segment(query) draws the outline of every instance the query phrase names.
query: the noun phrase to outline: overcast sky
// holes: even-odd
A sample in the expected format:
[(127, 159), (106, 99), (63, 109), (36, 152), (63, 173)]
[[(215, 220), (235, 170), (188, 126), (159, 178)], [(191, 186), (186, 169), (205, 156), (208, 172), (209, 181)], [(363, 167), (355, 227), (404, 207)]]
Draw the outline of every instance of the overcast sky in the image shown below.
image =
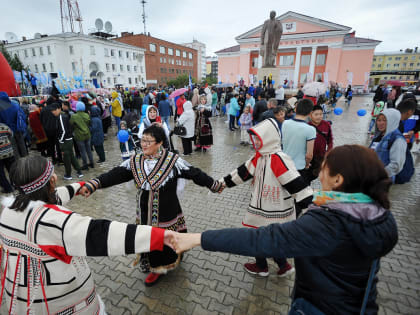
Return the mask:
[[(152, 36), (177, 43), (189, 42), (194, 38), (206, 44), (206, 55), (214, 55), (215, 51), (237, 44), (234, 38), (239, 35), (263, 23), (273, 8), (279, 16), (288, 11), (292, 11), (352, 27), (357, 36), (370, 38), (383, 41), (376, 49), (377, 52), (392, 51), (420, 46), (420, 24), (418, 0), (355, 0), (349, 1), (313, 0), (299, 1), (261, 0), (244, 0), (240, 1), (218, 0), (207, 1), (191, 0), (146, 0), (147, 30)], [(14, 32), (20, 39), (23, 35), (33, 39), (33, 33), (52, 34), (61, 32), (61, 25), (59, 0), (0, 0), (8, 3), (2, 6), (2, 17), (0, 21), (0, 39), (4, 39), (4, 33), (8, 31)], [(143, 32), (143, 24), (141, 18), (142, 8), (139, 0), (78, 0), (83, 20), (83, 29), (85, 33), (94, 28), (95, 19), (99, 17), (104, 21), (112, 21), (114, 32), (128, 31), (138, 33)]]

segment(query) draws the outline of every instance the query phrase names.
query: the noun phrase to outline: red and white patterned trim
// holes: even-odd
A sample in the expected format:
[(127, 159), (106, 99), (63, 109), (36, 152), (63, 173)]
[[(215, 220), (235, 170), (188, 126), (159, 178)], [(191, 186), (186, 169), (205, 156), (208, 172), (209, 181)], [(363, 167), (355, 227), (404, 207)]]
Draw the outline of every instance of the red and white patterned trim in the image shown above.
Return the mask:
[(46, 168), (42, 175), (33, 181), (25, 185), (19, 187), (23, 190), (24, 194), (29, 194), (38, 190), (45, 186), (48, 182), (52, 176), (54, 172), (54, 167), (51, 161), (48, 160), (47, 163)]

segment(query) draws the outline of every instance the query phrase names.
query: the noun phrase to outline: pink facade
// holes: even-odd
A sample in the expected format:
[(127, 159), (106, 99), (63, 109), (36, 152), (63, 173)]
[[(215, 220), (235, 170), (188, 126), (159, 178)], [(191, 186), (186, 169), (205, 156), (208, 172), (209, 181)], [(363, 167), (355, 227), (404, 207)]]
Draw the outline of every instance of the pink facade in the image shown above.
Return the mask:
[[(276, 68), (280, 69), (278, 78), (272, 78), (277, 82), (282, 82), (285, 78), (295, 87), (302, 83), (318, 80), (337, 82), (342, 86), (349, 84), (362, 87), (366, 84), (367, 75), (370, 71), (374, 50), (381, 41), (355, 37), (355, 32), (350, 33), (351, 28), (346, 26), (326, 21), (289, 11), (277, 18), (283, 25), (283, 35), (279, 44), (276, 61)], [(217, 51), (219, 65), (218, 67), (219, 81), (232, 83), (237, 82), (239, 77), (243, 78), (247, 84), (256, 83), (258, 70), (262, 64), (262, 59), (259, 55), (260, 36), (262, 25), (236, 37), (238, 45)]]

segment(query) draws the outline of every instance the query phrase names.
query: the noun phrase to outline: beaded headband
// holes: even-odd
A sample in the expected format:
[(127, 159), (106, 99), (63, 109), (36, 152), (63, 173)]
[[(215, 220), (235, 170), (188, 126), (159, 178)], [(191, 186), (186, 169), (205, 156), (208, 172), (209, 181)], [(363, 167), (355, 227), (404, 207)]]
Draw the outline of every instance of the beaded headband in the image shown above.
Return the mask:
[(54, 172), (54, 167), (51, 161), (47, 161), (46, 169), (43, 173), (43, 174), (33, 181), (25, 185), (19, 187), (23, 190), (24, 194), (29, 194), (38, 190), (45, 186), (48, 182), (52, 176)]

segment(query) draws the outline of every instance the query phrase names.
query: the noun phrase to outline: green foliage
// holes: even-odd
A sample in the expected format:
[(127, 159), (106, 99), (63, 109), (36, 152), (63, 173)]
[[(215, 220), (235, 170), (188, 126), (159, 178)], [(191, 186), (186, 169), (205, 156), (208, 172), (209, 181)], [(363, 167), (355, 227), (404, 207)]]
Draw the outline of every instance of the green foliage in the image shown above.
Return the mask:
[(0, 51), (3, 55), (9, 64), (12, 69), (12, 70), (21, 71), (25, 68), (24, 67), (18, 56), (16, 54), (12, 57), (8, 51), (7, 50), (3, 43), (0, 43)]
[(203, 81), (202, 79), (202, 84), (206, 84), (206, 83), (211, 86), (211, 85), (219, 83), (217, 82), (217, 78), (212, 77), (208, 75)]
[[(173, 85), (177, 88), (181, 88), (187, 86), (189, 83), (189, 75), (185, 74), (181, 75), (172, 80), (168, 80), (167, 83), (168, 87), (169, 85)], [(195, 78), (192, 78), (192, 82), (195, 84), (197, 82)]]

